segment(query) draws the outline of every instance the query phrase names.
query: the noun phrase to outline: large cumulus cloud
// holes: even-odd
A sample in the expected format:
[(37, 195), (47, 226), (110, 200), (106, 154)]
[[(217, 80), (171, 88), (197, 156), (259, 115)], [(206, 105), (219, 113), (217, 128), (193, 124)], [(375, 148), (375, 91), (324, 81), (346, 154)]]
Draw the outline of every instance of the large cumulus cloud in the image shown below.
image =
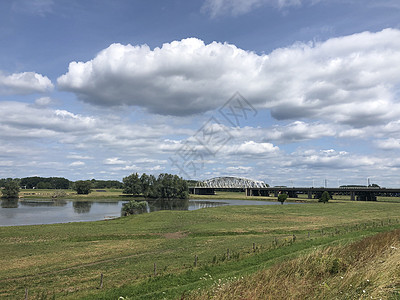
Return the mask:
[(138, 46), (114, 44), (100, 52), (95, 58), (87, 62), (71, 62), (67, 73), (58, 78), (58, 84), (61, 89), (75, 92), (81, 100), (94, 104), (106, 106), (117, 105), (128, 105), (142, 107), (153, 113), (172, 115), (190, 115), (218, 108), (238, 89), (254, 106), (271, 109), (272, 116), (277, 119), (323, 119), (356, 127), (382, 123), (398, 118), (400, 114), (399, 96), (400, 78), (400, 31), (395, 29), (387, 29), (376, 33), (366, 32), (338, 38), (333, 38), (321, 43), (296, 43), (290, 47), (277, 49), (269, 54), (260, 55), (240, 49), (231, 44), (214, 42), (207, 45), (199, 39), (191, 38), (165, 44), (160, 48), (150, 49), (147, 45)]
[(257, 70), (265, 58), (240, 49), (233, 45), (217, 43), (206, 45), (200, 39), (191, 38), (166, 44), (160, 48), (150, 49), (147, 45), (138, 46), (114, 44), (102, 51), (92, 60), (85, 63), (81, 62), (70, 62), (68, 73), (58, 78), (59, 88), (74, 92), (84, 101), (100, 105), (133, 105), (145, 107), (151, 112), (162, 114), (183, 115), (207, 111), (215, 108), (229, 98), (239, 82), (245, 80), (241, 85), (252, 85), (252, 79), (258, 74)]

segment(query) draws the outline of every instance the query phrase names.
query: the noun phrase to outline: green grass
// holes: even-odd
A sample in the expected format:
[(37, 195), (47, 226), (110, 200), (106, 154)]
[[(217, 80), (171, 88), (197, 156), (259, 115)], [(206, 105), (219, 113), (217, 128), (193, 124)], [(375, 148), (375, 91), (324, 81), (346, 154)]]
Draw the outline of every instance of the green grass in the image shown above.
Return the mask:
[[(74, 299), (81, 297), (102, 297), (115, 299), (115, 295), (126, 296), (136, 293), (150, 299), (161, 296), (154, 291), (163, 291), (172, 297), (186, 290), (205, 287), (212, 282), (196, 279), (208, 272), (224, 278), (254, 271), (271, 264), (284, 255), (290, 255), (309, 250), (316, 246), (342, 241), (353, 240), (372, 233), (398, 226), (400, 215), (399, 205), (395, 203), (363, 202), (344, 202), (344, 203), (259, 206), (241, 206), (221, 207), (191, 211), (163, 211), (106, 221), (32, 226), (0, 227), (1, 254), (0, 261), (0, 298), (22, 299), (27, 286), (31, 300), (43, 293), (61, 298)], [(98, 290), (100, 274), (104, 274), (104, 286), (102, 290)], [(198, 267), (193, 269), (194, 255), (198, 255)], [(231, 260), (227, 262), (227, 249), (230, 249)], [(154, 278), (154, 263), (156, 263), (158, 275)], [(179, 282), (185, 283), (183, 288), (178, 287)], [(293, 233), (297, 240), (292, 245)], [(253, 254), (253, 242), (257, 249)]]

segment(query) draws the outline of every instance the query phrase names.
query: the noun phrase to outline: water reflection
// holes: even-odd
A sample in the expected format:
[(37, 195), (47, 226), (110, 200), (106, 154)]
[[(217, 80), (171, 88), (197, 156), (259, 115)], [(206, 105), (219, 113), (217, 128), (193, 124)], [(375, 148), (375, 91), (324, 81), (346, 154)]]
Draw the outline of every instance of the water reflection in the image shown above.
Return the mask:
[(229, 205), (229, 203), (225, 202), (204, 201), (190, 201), (191, 210), (195, 210), (199, 209), (216, 207), (220, 206)]
[(18, 199), (5, 199), (1, 200), (1, 207), (4, 208), (18, 208)]
[(149, 200), (147, 201), (149, 206), (149, 212), (153, 212), (163, 210), (189, 210), (189, 200), (175, 199), (170, 200), (162, 199), (159, 199), (155, 200)]
[(80, 214), (85, 213), (89, 213), (93, 202), (85, 201), (75, 201), (77, 202), (73, 202), (73, 204), (74, 212)]
[(62, 207), (67, 205), (68, 202), (66, 200), (60, 199), (56, 199), (58, 200), (54, 200), (42, 201), (43, 200), (38, 201), (32, 200), (26, 200), (20, 201), (21, 206), (34, 207), (47, 207), (58, 206)]

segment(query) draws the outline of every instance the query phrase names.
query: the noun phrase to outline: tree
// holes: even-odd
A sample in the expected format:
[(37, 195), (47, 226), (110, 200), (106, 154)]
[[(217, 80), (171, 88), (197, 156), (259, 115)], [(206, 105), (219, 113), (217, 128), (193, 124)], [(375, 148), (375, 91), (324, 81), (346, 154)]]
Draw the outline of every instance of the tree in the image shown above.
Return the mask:
[(176, 175), (174, 177), (176, 181), (177, 191), (177, 198), (182, 199), (188, 199), (189, 196), (188, 185), (186, 180), (184, 180)]
[(91, 191), (92, 185), (90, 181), (89, 181), (80, 180), (75, 182), (73, 188), (77, 193), (78, 194), (89, 194)]
[(331, 198), (330, 194), (328, 193), (330, 192), (324, 191), (319, 199), (318, 203), (319, 202), (327, 203)]
[(286, 200), (288, 197), (288, 195), (284, 193), (283, 194), (279, 194), (278, 197), (278, 201), (281, 202), (282, 206), (283, 204)]
[(15, 180), (7, 180), (4, 185), (4, 189), (2, 191), (2, 198), (11, 199), (12, 199), (18, 198), (20, 188), (19, 181), (14, 179)]
[(148, 175), (145, 173), (144, 172), (140, 178), (142, 191), (144, 197), (147, 198), (156, 198), (158, 197), (157, 188), (157, 181), (154, 175)]
[(136, 174), (132, 174), (124, 178), (123, 179), (124, 188), (123, 191), (124, 194), (129, 194), (138, 195), (142, 193), (142, 186), (141, 181), (139, 177), (138, 173), (134, 173)]
[(179, 176), (165, 173), (161, 173), (157, 179), (158, 185), (159, 197), (165, 199), (177, 199), (175, 198), (184, 199), (188, 199), (188, 189), (187, 182), (181, 178)]

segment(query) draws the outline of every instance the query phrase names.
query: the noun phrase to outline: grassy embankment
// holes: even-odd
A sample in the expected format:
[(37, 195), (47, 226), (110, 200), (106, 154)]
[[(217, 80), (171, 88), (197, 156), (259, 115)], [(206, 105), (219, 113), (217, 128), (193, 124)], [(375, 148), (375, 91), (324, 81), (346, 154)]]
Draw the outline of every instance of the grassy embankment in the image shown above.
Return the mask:
[[(96, 299), (116, 299), (120, 296), (128, 296), (134, 299), (159, 299), (165, 297), (169, 299), (180, 297), (183, 293), (200, 288), (209, 288), (216, 280), (249, 275), (274, 263), (303, 253), (307, 253), (321, 246), (352, 241), (374, 233), (399, 227), (398, 220), (400, 216), (399, 205), (395, 203), (347, 202), (326, 204), (222, 207), (192, 211), (164, 211), (134, 216), (108, 221), (0, 228), (1, 255), (0, 260), (0, 298), (23, 299), (27, 287), (30, 299), (52, 297), (67, 299), (87, 298)], [(97, 289), (100, 284), (100, 274), (104, 274), (102, 289)], [(198, 257), (197, 266), (193, 267), (196, 255)], [(155, 263), (157, 276), (153, 272)]]
[(316, 250), (310, 253), (261, 271), (249, 276), (236, 279), (231, 279), (215, 282), (211, 288), (204, 290), (193, 292), (188, 298), (192, 300), (203, 300), (212, 298), (217, 300), (240, 299), (381, 299), (400, 299), (400, 229), (388, 232), (381, 233), (347, 245), (337, 246), (331, 246)]

